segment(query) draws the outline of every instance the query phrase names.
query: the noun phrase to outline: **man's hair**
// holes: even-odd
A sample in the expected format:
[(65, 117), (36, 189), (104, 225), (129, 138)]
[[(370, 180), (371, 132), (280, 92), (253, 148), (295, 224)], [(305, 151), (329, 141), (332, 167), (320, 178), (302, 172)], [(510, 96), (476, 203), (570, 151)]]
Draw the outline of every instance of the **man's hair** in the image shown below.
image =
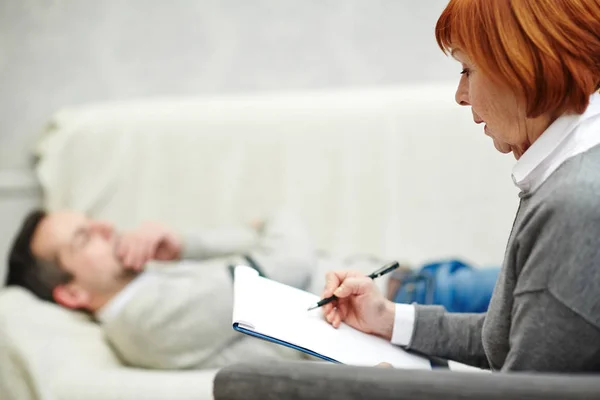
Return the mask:
[(8, 261), (8, 268), (7, 285), (12, 285), (24, 287), (32, 292), (40, 298), (47, 301), (54, 302), (53, 291), (57, 286), (67, 283), (73, 278), (72, 275), (64, 271), (54, 262), (37, 259), (33, 254), (31, 248), (31, 242), (37, 228), (41, 222), (47, 215), (43, 210), (36, 209), (29, 213), (25, 218), (15, 238), (10, 251)]
[(551, 1), (529, 0), (451, 0), (437, 22), (435, 32), (438, 45), (447, 53), (457, 50), (463, 51), (480, 70), (493, 81), (504, 85), (525, 99), (527, 116), (531, 118), (547, 113), (557, 115), (565, 113), (583, 113), (588, 105), (590, 95), (600, 87), (600, 0), (557, 0)]

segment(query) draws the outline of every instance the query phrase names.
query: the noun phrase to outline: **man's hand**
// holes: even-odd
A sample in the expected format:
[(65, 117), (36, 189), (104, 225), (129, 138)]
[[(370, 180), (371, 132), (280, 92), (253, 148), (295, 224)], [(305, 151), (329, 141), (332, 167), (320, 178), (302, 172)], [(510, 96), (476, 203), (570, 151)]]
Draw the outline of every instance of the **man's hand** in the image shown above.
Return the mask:
[(125, 267), (138, 271), (143, 269), (144, 265), (151, 260), (168, 261), (177, 259), (180, 257), (182, 246), (182, 241), (176, 234), (167, 228), (161, 225), (153, 223), (145, 223), (136, 229), (125, 232), (119, 238), (116, 248), (116, 255)]
[(327, 273), (325, 289), (323, 293), (323, 299), (333, 294), (339, 299), (322, 307), (323, 314), (328, 322), (336, 328), (343, 322), (363, 332), (381, 336), (391, 341), (395, 314), (395, 305), (384, 297), (377, 288), (373, 281), (362, 273), (353, 271), (337, 271)]

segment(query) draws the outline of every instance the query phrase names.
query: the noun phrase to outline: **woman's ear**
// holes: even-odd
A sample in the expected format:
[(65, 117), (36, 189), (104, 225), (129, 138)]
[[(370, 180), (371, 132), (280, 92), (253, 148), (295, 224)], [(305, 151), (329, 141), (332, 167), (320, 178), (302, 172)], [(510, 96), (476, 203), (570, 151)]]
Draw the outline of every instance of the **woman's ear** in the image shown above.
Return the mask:
[(53, 299), (59, 304), (70, 309), (85, 309), (89, 308), (90, 298), (89, 294), (84, 290), (78, 287), (76, 284), (70, 283), (56, 286), (53, 291)]

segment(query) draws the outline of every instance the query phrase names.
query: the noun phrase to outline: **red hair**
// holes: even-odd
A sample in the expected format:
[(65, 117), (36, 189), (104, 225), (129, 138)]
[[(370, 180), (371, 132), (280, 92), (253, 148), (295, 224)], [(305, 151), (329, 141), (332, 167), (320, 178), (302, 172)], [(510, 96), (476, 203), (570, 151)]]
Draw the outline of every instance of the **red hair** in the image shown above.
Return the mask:
[(438, 45), (447, 54), (460, 49), (487, 76), (496, 83), (503, 84), (524, 97), (528, 116), (535, 117), (545, 113), (560, 114), (567, 112), (583, 113), (589, 104), (589, 96), (600, 87), (600, 0), (451, 0), (437, 22), (435, 32)]

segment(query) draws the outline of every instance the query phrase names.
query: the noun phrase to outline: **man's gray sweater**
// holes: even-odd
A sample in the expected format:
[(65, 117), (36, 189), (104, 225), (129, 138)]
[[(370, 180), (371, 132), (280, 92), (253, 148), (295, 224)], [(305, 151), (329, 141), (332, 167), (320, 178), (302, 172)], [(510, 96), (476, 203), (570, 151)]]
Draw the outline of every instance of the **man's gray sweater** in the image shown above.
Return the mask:
[(503, 265), (487, 314), (451, 314), (436, 306), (417, 306), (414, 332), (408, 348), (429, 355), (451, 359), (483, 368), (506, 371), (519, 370), (561, 372), (579, 372), (600, 371), (600, 145), (567, 160), (534, 193), (520, 193), (521, 200), (508, 242)]

